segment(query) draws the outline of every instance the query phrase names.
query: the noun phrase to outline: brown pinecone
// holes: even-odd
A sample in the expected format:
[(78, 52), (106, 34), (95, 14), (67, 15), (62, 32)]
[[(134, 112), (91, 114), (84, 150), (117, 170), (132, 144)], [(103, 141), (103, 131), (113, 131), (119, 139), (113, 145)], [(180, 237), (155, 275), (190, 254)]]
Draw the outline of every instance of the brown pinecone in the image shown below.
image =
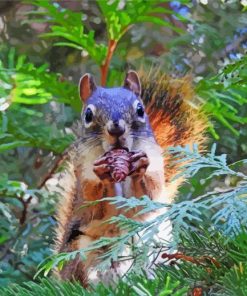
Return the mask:
[(111, 176), (115, 182), (119, 182), (124, 181), (127, 176), (129, 175), (130, 171), (130, 156), (133, 154), (124, 149), (114, 149), (104, 154), (107, 158), (107, 162), (111, 168)]

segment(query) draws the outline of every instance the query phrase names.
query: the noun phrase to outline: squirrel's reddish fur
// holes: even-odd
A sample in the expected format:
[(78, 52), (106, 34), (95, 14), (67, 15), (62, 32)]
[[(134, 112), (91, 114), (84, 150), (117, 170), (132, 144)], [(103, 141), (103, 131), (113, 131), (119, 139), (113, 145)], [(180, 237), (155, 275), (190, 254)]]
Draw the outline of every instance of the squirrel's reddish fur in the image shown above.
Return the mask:
[[(141, 78), (143, 89), (142, 98), (146, 107), (146, 111), (149, 117), (150, 123), (158, 143), (165, 151), (168, 147), (181, 146), (197, 144), (200, 150), (203, 150), (206, 140), (205, 132), (207, 127), (207, 120), (205, 115), (202, 111), (200, 106), (195, 101), (195, 95), (190, 77), (174, 78), (157, 72), (151, 71), (148, 75), (142, 71), (140, 76)], [(173, 155), (167, 152), (164, 158), (165, 176), (165, 181), (167, 185), (169, 200), (173, 199), (179, 187), (183, 182), (185, 178), (181, 177), (174, 182), (173, 179), (181, 170), (183, 163), (173, 162)]]

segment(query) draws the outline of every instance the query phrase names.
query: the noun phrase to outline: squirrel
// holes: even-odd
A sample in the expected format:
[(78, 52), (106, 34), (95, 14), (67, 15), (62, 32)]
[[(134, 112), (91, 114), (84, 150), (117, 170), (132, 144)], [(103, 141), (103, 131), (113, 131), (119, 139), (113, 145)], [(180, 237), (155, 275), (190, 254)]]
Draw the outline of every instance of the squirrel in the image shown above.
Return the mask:
[[(119, 235), (120, 231), (117, 225), (104, 223), (108, 219), (121, 213), (115, 206), (106, 201), (95, 204), (89, 207), (83, 207), (87, 202), (99, 200), (105, 197), (113, 197), (120, 194), (126, 198), (134, 196), (138, 198), (147, 195), (151, 200), (167, 203), (172, 202), (180, 185), (185, 181), (183, 176), (173, 182), (173, 178), (181, 169), (182, 163), (172, 163), (172, 155), (163, 156), (163, 151), (170, 146), (198, 144), (201, 148), (206, 141), (205, 132), (207, 125), (206, 120), (199, 109), (190, 104), (194, 97), (193, 89), (189, 78), (178, 79), (152, 72), (148, 74), (143, 73), (139, 76), (135, 71), (131, 70), (127, 73), (122, 87), (106, 88), (97, 86), (92, 75), (86, 73), (79, 81), (79, 92), (83, 105), (81, 120), (81, 134), (71, 150), (67, 162), (67, 170), (61, 174), (60, 181), (63, 187), (57, 213), (58, 225), (56, 231), (55, 253), (68, 252), (88, 247), (94, 241), (102, 237), (113, 237)], [(86, 287), (88, 283), (90, 270), (96, 265), (98, 254), (92, 252), (88, 254), (86, 261), (82, 261), (78, 256), (73, 260), (65, 264), (61, 270), (56, 272), (61, 279), (79, 281)], [(124, 163), (127, 159), (129, 166), (124, 175), (120, 177), (120, 182), (115, 181), (109, 163), (109, 152), (116, 150), (120, 153), (120, 162)], [(139, 209), (134, 209), (124, 213), (128, 217), (132, 218)], [(146, 214), (140, 218), (146, 220)]]

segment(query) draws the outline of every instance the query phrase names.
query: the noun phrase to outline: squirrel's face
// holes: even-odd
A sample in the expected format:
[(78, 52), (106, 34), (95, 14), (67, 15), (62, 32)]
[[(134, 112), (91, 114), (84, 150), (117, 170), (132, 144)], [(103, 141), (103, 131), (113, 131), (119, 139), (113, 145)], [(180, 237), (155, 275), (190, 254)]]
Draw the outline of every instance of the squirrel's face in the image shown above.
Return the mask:
[(94, 137), (99, 139), (102, 141), (102, 145), (105, 151), (109, 151), (112, 147), (119, 147), (131, 149), (134, 140), (137, 138), (150, 136), (150, 129), (147, 116), (145, 112), (143, 104), (140, 98), (141, 88), (139, 79), (135, 71), (129, 71), (125, 79), (124, 86), (116, 88), (109, 88), (97, 87), (91, 75), (85, 73), (80, 82), (80, 95), (84, 102), (84, 107), (82, 113), (82, 121), (85, 136)]

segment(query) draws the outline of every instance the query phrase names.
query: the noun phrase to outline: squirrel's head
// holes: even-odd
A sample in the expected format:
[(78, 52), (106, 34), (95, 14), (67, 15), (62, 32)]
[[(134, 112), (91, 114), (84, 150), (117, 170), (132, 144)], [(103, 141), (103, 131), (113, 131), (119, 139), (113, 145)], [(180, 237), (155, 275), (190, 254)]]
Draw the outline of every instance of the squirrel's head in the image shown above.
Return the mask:
[(97, 86), (92, 75), (86, 74), (80, 79), (79, 88), (80, 96), (84, 106), (82, 112), (82, 123), (85, 136), (94, 137), (102, 140), (102, 145), (105, 151), (107, 151), (114, 147), (119, 147), (131, 149), (134, 141), (136, 139), (144, 138), (152, 136), (152, 132), (150, 128), (148, 118), (145, 112), (143, 103), (140, 97), (141, 93), (141, 86), (139, 78), (135, 71), (128, 71), (122, 87), (110, 88), (105, 88)]

